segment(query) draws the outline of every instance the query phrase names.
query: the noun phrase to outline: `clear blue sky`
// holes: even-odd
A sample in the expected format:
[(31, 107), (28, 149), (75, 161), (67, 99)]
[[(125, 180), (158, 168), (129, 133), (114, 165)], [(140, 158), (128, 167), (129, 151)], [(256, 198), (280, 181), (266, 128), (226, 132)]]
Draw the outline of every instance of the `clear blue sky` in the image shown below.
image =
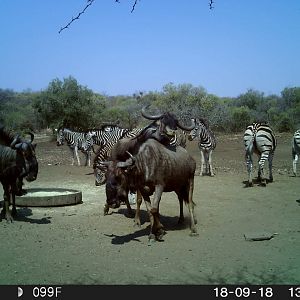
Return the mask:
[(85, 7), (87, 0), (0, 0), (0, 88), (18, 91), (29, 89), (36, 91), (46, 89), (51, 80), (58, 78), (62, 80), (70, 75), (76, 78), (79, 83), (97, 92), (109, 95), (130, 95), (138, 91), (161, 91), (163, 86), (170, 82), (177, 84), (189, 83), (195, 86), (203, 86), (207, 92), (220, 96), (228, 96), (235, 97), (251, 88), (268, 94), (279, 94), (285, 87), (300, 86), (300, 0), (215, 0), (214, 9), (210, 10), (208, 6), (208, 0), (139, 0), (133, 14), (131, 10), (134, 0), (120, 0), (120, 4), (112, 0), (96, 0), (77, 21), (59, 34), (59, 29), (64, 26)]

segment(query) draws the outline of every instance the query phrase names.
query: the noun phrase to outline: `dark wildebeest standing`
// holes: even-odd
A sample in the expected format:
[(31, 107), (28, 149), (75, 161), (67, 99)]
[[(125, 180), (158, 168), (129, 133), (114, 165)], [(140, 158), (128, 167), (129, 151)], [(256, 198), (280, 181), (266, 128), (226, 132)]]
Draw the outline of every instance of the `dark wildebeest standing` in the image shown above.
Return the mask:
[[(151, 114), (145, 111), (148, 106), (145, 106), (141, 112), (143, 117), (154, 121), (148, 125), (141, 131), (140, 131), (134, 136), (127, 138), (120, 139), (112, 148), (111, 152), (110, 159), (119, 161), (126, 160), (128, 157), (127, 151), (134, 155), (137, 153), (140, 146), (146, 140), (151, 138), (156, 140), (167, 147), (175, 149), (179, 145), (185, 146), (186, 142), (186, 136), (183, 131), (191, 131), (195, 126), (194, 122), (190, 125), (185, 125), (181, 124), (174, 114), (168, 112), (156, 114)], [(122, 202), (125, 202), (128, 210), (129, 215), (132, 215), (132, 211), (128, 199), (128, 194), (129, 190), (132, 192), (137, 189), (127, 189), (127, 196), (123, 195), (122, 198)], [(122, 153), (118, 150), (113, 149), (115, 148), (119, 148), (118, 143), (127, 143), (126, 150)], [(98, 165), (103, 167), (107, 164), (102, 161), (97, 161)], [(107, 214), (109, 209), (108, 204), (104, 208), (104, 214)], [(135, 220), (138, 225), (140, 224), (139, 218), (137, 218), (137, 212)], [(139, 210), (139, 200), (137, 200), (137, 211)], [(177, 134), (176, 134), (177, 129), (183, 130)], [(129, 140), (129, 143), (125, 142)], [(139, 193), (136, 195), (139, 196)]]
[[(0, 144), (0, 181), (3, 187), (4, 193), (4, 207), (1, 214), (4, 215), (7, 221), (13, 221), (13, 218), (17, 213), (15, 205), (15, 196), (19, 191), (18, 183), (18, 179), (20, 183), (25, 176), (27, 181), (31, 181), (36, 180), (38, 172), (38, 163), (36, 158), (35, 151), (36, 144), (32, 144), (35, 135), (31, 134), (31, 141), (27, 141), (20, 139), (17, 135), (9, 146), (4, 145)], [(6, 133), (1, 126), (2, 141)], [(10, 213), (9, 208), (10, 203), (12, 203), (12, 214)]]
[[(193, 190), (194, 186), (194, 175), (196, 166), (196, 162), (188, 153), (185, 149), (179, 146), (170, 148), (163, 145), (154, 139), (151, 138), (140, 144), (137, 141), (135, 147), (132, 146), (133, 141), (120, 140), (115, 147), (115, 150), (122, 154), (126, 154), (132, 156), (125, 161), (114, 160), (107, 163), (106, 186), (107, 206), (114, 208), (118, 208), (124, 197), (127, 197), (128, 189), (132, 188), (138, 191), (144, 199), (149, 216), (151, 225), (151, 232), (149, 236), (149, 240), (162, 240), (162, 237), (165, 233), (159, 219), (159, 205), (161, 198), (163, 192), (170, 192), (174, 191), (177, 195), (180, 203), (180, 214), (179, 223), (183, 221), (183, 201), (187, 204), (190, 215), (190, 221), (191, 235), (197, 235), (196, 225), (197, 221), (194, 212)], [(126, 150), (134, 148), (138, 148), (137, 153), (133, 156)], [(149, 197), (154, 194), (152, 201)], [(141, 201), (139, 198), (138, 203), (138, 208)]]
[[(0, 126), (0, 145), (2, 145), (10, 147), (10, 146), (13, 142), (17, 144), (18, 143), (26, 142), (27, 141), (23, 139), (18, 135), (17, 135), (11, 130), (7, 128), (5, 128), (1, 123)], [(23, 177), (21, 177), (17, 179), (16, 188), (16, 195), (21, 196), (25, 194), (26, 194), (26, 190), (23, 189)], [(28, 133), (30, 136), (33, 141), (34, 135), (33, 137), (32, 133)]]

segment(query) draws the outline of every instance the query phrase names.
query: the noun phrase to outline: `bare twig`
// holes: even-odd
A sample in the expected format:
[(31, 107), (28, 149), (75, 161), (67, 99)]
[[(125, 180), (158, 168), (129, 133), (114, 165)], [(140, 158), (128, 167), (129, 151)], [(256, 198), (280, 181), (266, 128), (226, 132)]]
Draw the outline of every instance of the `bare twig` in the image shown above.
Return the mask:
[(131, 14), (134, 10), (138, 0), (135, 0), (135, 1), (132, 7)]
[(214, 1), (213, 0), (209, 0), (209, 8), (212, 9), (214, 8), (213, 3), (214, 5)]
[[(91, 4), (92, 6), (92, 3), (96, 0), (87, 0), (88, 3), (87, 4), (83, 10), (75, 17), (72, 17), (72, 19), (66, 26), (62, 27), (59, 31), (59, 33), (70, 26), (74, 21), (79, 19), (80, 17)], [(118, 2), (117, 0), (115, 1)]]

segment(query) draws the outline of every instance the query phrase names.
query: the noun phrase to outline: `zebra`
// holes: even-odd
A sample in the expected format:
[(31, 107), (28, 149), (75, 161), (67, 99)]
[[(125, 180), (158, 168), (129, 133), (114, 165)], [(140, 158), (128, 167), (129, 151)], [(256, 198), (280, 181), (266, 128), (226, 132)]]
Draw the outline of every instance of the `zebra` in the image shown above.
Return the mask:
[(84, 153), (86, 157), (85, 166), (89, 165), (90, 167), (91, 163), (91, 154), (93, 143), (93, 137), (95, 133), (90, 131), (89, 133), (73, 131), (67, 128), (61, 128), (57, 130), (57, 139), (56, 137), (57, 146), (60, 146), (64, 144), (64, 140), (67, 142), (68, 146), (72, 153), (72, 161), (71, 165), (74, 165), (75, 160), (75, 156), (79, 167), (80, 165), (80, 161), (78, 153), (78, 150), (80, 150)]
[[(200, 176), (207, 174), (213, 177), (214, 175), (212, 164), (212, 153), (216, 146), (216, 138), (214, 134), (209, 127), (208, 119), (200, 118), (195, 118), (194, 121), (196, 125), (194, 129), (193, 128), (188, 136), (189, 141), (196, 139), (198, 140), (198, 146), (200, 150), (201, 156), (201, 163)], [(205, 167), (205, 173), (203, 172)]]
[(292, 141), (292, 156), (293, 160), (292, 164), (293, 168), (293, 172), (294, 176), (297, 176), (297, 174), (296, 170), (299, 157), (300, 153), (300, 129), (296, 130), (293, 136)]
[(251, 125), (247, 126), (243, 136), (245, 149), (245, 158), (247, 167), (248, 175), (248, 186), (253, 186), (252, 172), (253, 166), (253, 162), (252, 157), (254, 152), (259, 158), (258, 163), (258, 180), (262, 186), (266, 186), (267, 181), (264, 174), (264, 164), (268, 159), (269, 167), (269, 182), (273, 182), (272, 163), (275, 150), (277, 145), (277, 141), (272, 129), (267, 123), (263, 122), (253, 122)]
[(103, 125), (101, 129), (97, 129), (93, 130), (94, 136), (93, 134), (94, 145), (98, 145), (102, 148), (104, 147), (111, 142), (112, 139), (117, 140), (124, 136), (129, 132), (130, 132), (130, 129), (120, 127), (116, 125)]

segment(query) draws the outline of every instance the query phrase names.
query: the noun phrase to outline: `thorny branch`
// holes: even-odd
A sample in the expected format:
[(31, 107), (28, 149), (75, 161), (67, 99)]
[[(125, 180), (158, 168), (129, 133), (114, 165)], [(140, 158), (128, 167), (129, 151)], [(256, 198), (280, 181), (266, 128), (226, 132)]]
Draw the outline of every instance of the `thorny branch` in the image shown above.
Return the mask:
[(59, 31), (60, 34), (61, 32), (61, 31), (69, 27), (70, 24), (71, 26), (71, 22), (72, 23), (76, 20), (80, 18), (80, 17), (91, 4), (92, 6), (92, 3), (96, 0), (87, 0), (88, 3), (87, 4), (84, 9), (80, 12), (79, 13), (75, 18), (73, 16), (72, 19), (66, 26), (62, 27)]
[[(71, 21), (65, 26), (60, 28), (59, 33), (60, 33), (65, 29), (69, 28), (69, 27), (74, 21), (79, 19), (81, 15), (85, 12), (88, 7), (92, 5), (92, 3), (96, 0), (87, 0), (87, 4), (84, 9), (80, 12), (78, 14), (76, 17), (72, 17)], [(215, 8), (213, 6), (214, 2), (213, 0), (209, 0), (209, 8), (211, 9)], [(138, 0), (135, 0), (131, 10), (131, 14), (135, 9), (136, 4), (137, 5)], [(120, 3), (120, 0), (115, 0), (116, 3)]]

